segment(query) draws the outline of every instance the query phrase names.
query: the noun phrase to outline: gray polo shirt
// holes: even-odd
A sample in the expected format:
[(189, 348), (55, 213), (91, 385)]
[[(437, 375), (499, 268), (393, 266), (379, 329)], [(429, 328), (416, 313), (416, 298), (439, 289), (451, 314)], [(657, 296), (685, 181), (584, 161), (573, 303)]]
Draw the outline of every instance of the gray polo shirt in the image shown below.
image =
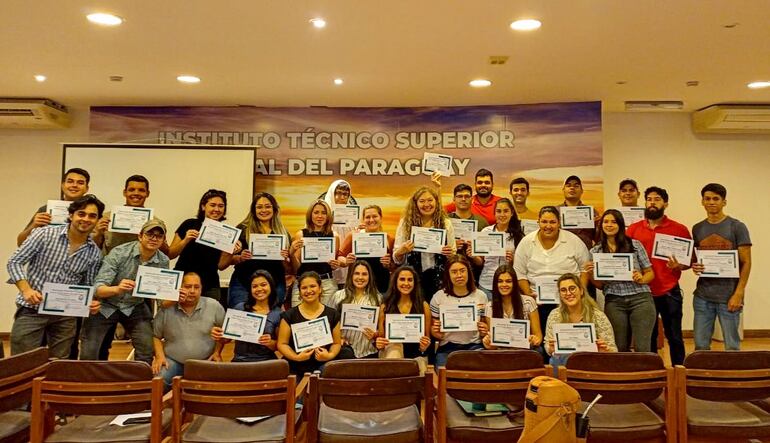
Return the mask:
[(189, 315), (176, 304), (170, 307), (159, 309), (153, 322), (154, 336), (159, 339), (165, 339), (164, 350), (166, 356), (178, 362), (183, 363), (189, 359), (208, 359), (214, 351), (215, 342), (209, 335), (213, 326), (222, 326), (225, 314), (223, 307), (216, 300), (205, 297), (201, 297), (195, 309)]

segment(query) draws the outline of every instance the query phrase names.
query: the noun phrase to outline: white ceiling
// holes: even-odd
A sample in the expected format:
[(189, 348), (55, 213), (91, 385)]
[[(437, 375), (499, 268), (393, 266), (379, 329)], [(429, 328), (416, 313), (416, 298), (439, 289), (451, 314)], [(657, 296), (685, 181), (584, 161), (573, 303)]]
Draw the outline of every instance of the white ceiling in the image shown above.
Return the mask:
[[(502, 104), (602, 100), (606, 110), (622, 110), (624, 100), (683, 100), (687, 111), (720, 102), (770, 102), (770, 89), (749, 90), (746, 82), (770, 79), (770, 0), (339, 0), (335, 1), (251, 0), (3, 0), (0, 4), (0, 97), (48, 97), (67, 105), (401, 106)], [(126, 23), (113, 29), (87, 23), (85, 14), (104, 10), (125, 17)], [(528, 33), (513, 32), (508, 26), (512, 20), (533, 17), (543, 21), (542, 29)], [(484, 90), (468, 88), (467, 81), (479, 77), (491, 79), (494, 85)], [(174, 79), (179, 74), (194, 74), (203, 78), (199, 85), (182, 85)], [(322, 15), (329, 25), (320, 31), (309, 25), (309, 18)], [(510, 56), (505, 66), (489, 66), (487, 59), (491, 55)], [(46, 83), (35, 83), (33, 74), (47, 74)], [(111, 74), (126, 77), (122, 84), (108, 81)], [(335, 76), (345, 78), (344, 86), (333, 86)], [(700, 81), (699, 87), (686, 87), (689, 80)]]

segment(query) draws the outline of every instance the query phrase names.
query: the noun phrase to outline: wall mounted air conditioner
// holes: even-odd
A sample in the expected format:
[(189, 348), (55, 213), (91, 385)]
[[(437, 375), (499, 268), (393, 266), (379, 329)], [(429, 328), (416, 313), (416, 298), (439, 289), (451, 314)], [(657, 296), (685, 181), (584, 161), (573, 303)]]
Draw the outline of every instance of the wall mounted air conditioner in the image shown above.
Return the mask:
[(706, 107), (693, 113), (692, 120), (693, 131), (700, 133), (770, 133), (770, 104), (720, 104)]
[(69, 127), (70, 121), (70, 117), (66, 106), (60, 104), (52, 100), (43, 98), (4, 98), (0, 97), (0, 129), (57, 129)]

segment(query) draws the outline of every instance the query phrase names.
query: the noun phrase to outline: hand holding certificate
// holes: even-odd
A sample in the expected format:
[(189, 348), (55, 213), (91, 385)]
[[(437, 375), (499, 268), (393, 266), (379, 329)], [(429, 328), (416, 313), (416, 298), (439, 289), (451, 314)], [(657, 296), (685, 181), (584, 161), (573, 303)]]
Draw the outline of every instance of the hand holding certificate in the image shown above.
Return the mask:
[(110, 232), (119, 232), (124, 233), (139, 234), (143, 225), (153, 218), (153, 209), (149, 208), (132, 207), (128, 206), (116, 206), (112, 208), (108, 230)]
[(325, 263), (335, 259), (335, 242), (333, 237), (303, 237), (303, 245), (301, 251), (301, 263)]
[(252, 255), (252, 259), (261, 260), (276, 260), (283, 261), (284, 257), (281, 255), (281, 251), (286, 248), (286, 236), (278, 234), (250, 234), (249, 239), (249, 248)]
[(133, 290), (133, 296), (138, 297), (177, 301), (179, 298), (179, 292), (183, 275), (183, 271), (163, 269), (146, 266), (139, 266), (136, 278), (136, 283)]
[(569, 353), (581, 351), (596, 352), (597, 350), (595, 327), (593, 323), (562, 323), (558, 324), (554, 324), (555, 344), (555, 353)]
[(567, 229), (594, 229), (594, 209), (590, 206), (561, 206), (559, 209), (561, 221), (561, 227)]
[(505, 233), (499, 232), (484, 231), (475, 233), (474, 234), (471, 246), (471, 254), (478, 256), (506, 256), (505, 239)]
[(363, 331), (368, 328), (376, 332), (377, 326), (377, 321), (379, 314), (380, 307), (358, 305), (356, 304), (342, 304), (341, 321), (341, 329), (346, 330), (352, 330)]
[(534, 281), (534, 291), (537, 303), (539, 304), (559, 304), (560, 300), (558, 290), (557, 278), (549, 277), (542, 277), (544, 278), (539, 278)]
[(263, 335), (267, 319), (266, 315), (251, 312), (247, 312), (234, 309), (227, 309), (222, 328), (224, 338), (235, 339), (235, 340), (259, 344), (259, 338)]
[(529, 349), (530, 324), (529, 320), (507, 319), (491, 318), (490, 338), (492, 346), (503, 347), (508, 347)]
[(423, 172), (433, 173), (434, 172), (438, 172), (444, 176), (450, 176), (453, 157), (449, 155), (440, 154), (425, 152), (423, 158), (422, 166)]
[(386, 314), (385, 319), (385, 331), (387, 340), (392, 343), (419, 343), (421, 338), (426, 335), (425, 332), (424, 315), (420, 314)]
[(463, 219), (451, 218), (449, 219), (453, 226), (454, 230), (454, 235), (455, 239), (459, 239), (468, 241), (472, 241), (473, 237), (477, 230), (478, 224), (478, 220), (467, 219)]
[(595, 280), (617, 281), (633, 281), (633, 254), (629, 253), (593, 253), (594, 269), (594, 276)]
[(303, 351), (320, 347), (333, 343), (333, 338), (331, 328), (327, 317), (324, 316), (313, 320), (297, 323), (291, 325), (291, 330), (294, 344), (295, 352), (299, 353)]
[(740, 278), (738, 250), (708, 250), (696, 249), (696, 254), (699, 262), (704, 266), (704, 270), (699, 275), (700, 277), (715, 278)]
[(659, 233), (655, 235), (652, 254), (652, 258), (660, 259), (668, 261), (673, 256), (678, 263), (690, 266), (694, 242), (690, 239), (663, 234)]
[(76, 285), (49, 283), (44, 283), (43, 290), (43, 298), (38, 307), (38, 313), (41, 314), (78, 317), (88, 317), (90, 304), (93, 298), (94, 291), (93, 287)]
[(46, 211), (51, 217), (50, 225), (62, 225), (68, 223), (69, 213), (68, 209), (71, 202), (67, 201), (59, 200), (47, 200)]
[(196, 242), (222, 251), (228, 253), (232, 253), (240, 235), (241, 231), (240, 229), (227, 225), (215, 220), (205, 218), (203, 222), (198, 236)]
[(387, 252), (388, 245), (387, 238), (387, 234), (383, 232), (361, 232), (352, 234), (352, 241), (353, 245), (352, 252), (357, 257), (382, 257), (389, 254)]
[(459, 304), (457, 305), (446, 305), (440, 306), (439, 315), (441, 322), (440, 332), (475, 331), (479, 328), (477, 322), (481, 319), (477, 314), (477, 306), (474, 304)]
[(333, 209), (333, 224), (338, 226), (342, 225), (354, 227), (359, 226), (360, 214), (360, 206), (354, 205), (336, 205)]
[(417, 227), (419, 226), (412, 226), (411, 231), (411, 240), (414, 245), (414, 250), (420, 252), (441, 253), (443, 247), (446, 243), (446, 229)]
[(644, 215), (645, 207), (621, 207), (617, 209), (623, 217), (625, 223), (626, 229), (632, 224), (639, 221), (644, 219)]

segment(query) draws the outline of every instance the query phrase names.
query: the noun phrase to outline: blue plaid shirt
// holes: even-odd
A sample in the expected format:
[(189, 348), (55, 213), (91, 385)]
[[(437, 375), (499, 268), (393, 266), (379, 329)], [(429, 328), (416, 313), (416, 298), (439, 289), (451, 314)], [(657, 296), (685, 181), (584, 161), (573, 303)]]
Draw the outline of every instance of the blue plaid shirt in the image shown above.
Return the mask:
[[(10, 277), (8, 282), (14, 284), (21, 280), (26, 280), (33, 289), (42, 293), (44, 283), (56, 283), (67, 284), (92, 285), (101, 263), (101, 252), (93, 240), (89, 237), (86, 242), (69, 255), (70, 242), (68, 236), (69, 224), (58, 226), (48, 226), (35, 229), (23, 243), (11, 256), (8, 261), (7, 268)], [(16, 299), (16, 304), (33, 309), (38, 305), (27, 304), (20, 292)]]
[[(604, 281), (603, 293), (618, 296), (628, 296), (646, 292), (651, 292), (648, 284), (641, 284), (631, 281)], [(638, 240), (632, 239), (633, 253), (633, 269), (640, 272), (644, 269), (651, 268), (652, 265), (643, 246)], [(599, 243), (589, 250), (592, 258), (595, 253), (602, 253), (602, 245)]]

